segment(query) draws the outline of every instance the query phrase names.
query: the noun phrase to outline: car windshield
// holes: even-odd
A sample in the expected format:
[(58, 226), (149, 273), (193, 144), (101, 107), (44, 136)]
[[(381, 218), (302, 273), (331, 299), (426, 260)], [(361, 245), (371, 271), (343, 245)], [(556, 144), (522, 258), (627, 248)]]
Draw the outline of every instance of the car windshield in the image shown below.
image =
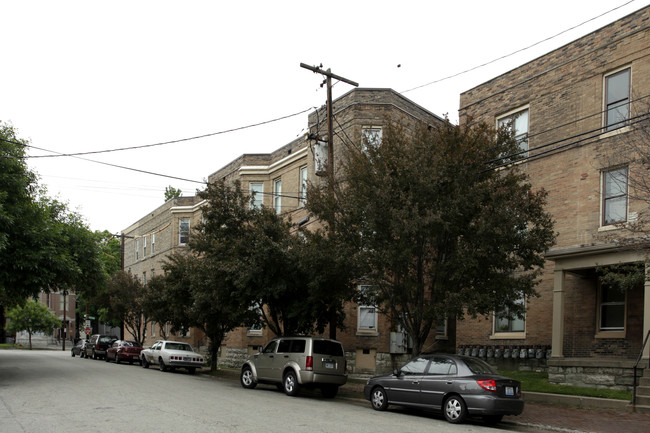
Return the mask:
[(166, 343), (165, 348), (169, 350), (190, 351), (191, 353), (192, 349), (191, 346), (187, 344), (181, 343)]
[(108, 336), (104, 336), (99, 338), (99, 342), (104, 343), (109, 343), (115, 340), (116, 339)]
[(479, 359), (473, 358), (463, 358), (465, 363), (472, 372), (474, 374), (498, 374), (490, 365), (483, 361)]
[(126, 347), (138, 347), (140, 346), (136, 343), (131, 341), (125, 341), (121, 344)]
[(313, 353), (316, 354), (326, 355), (333, 356), (344, 356), (343, 349), (341, 344), (335, 341), (327, 340), (313, 340)]

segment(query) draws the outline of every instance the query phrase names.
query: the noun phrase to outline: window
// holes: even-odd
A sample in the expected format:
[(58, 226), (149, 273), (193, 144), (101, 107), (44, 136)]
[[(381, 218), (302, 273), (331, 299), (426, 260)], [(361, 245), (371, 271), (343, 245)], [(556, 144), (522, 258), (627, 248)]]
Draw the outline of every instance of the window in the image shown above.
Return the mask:
[(277, 213), (281, 213), (281, 205), (282, 183), (281, 179), (276, 179), (274, 182), (273, 198), (274, 202), (274, 208), (276, 212)]
[(140, 240), (141, 239), (137, 238), (135, 243), (136, 247), (135, 256), (136, 254), (136, 261), (139, 260), (140, 241)]
[(152, 234), (151, 237), (151, 254), (154, 255), (155, 253), (155, 234)]
[(497, 127), (500, 128), (504, 127), (513, 132), (515, 140), (517, 141), (522, 152), (521, 156), (526, 156), (528, 149), (529, 112), (528, 108), (525, 109), (511, 112), (497, 119)]
[[(358, 305), (358, 331), (365, 332), (377, 332), (377, 310), (375, 305)], [(366, 300), (361, 303), (372, 303), (368, 301), (372, 298), (373, 294), (372, 286), (368, 285), (360, 285), (359, 290), (361, 299)]]
[(630, 114), (630, 68), (627, 68), (611, 74), (605, 77), (605, 105), (604, 109), (605, 113), (605, 127), (607, 132), (625, 126)]
[(143, 272), (142, 277), (142, 284), (145, 285), (146, 285), (147, 281), (146, 272), (147, 271)]
[(184, 245), (188, 243), (190, 234), (190, 219), (188, 218), (181, 218), (179, 221), (179, 244)]
[(627, 166), (610, 170), (603, 173), (603, 178), (602, 195), (603, 199), (602, 210), (602, 225), (610, 225), (627, 221), (627, 200), (628, 170)]
[(448, 321), (449, 320), (445, 319), (438, 324), (437, 322), (435, 328), (435, 333), (436, 337), (440, 338), (443, 337), (447, 337), (447, 327)]
[(366, 152), (370, 146), (371, 147), (376, 148), (380, 146), (382, 141), (382, 127), (362, 127), (362, 151)]
[(262, 182), (251, 182), (250, 185), (251, 204), (251, 208), (261, 208), (263, 201), (263, 192), (264, 190)]
[(307, 184), (307, 166), (300, 168), (300, 177), (299, 204), (300, 208), (306, 204)]
[(417, 357), (419, 358), (414, 359), (405, 365), (400, 369), (401, 373), (408, 375), (415, 375), (424, 374), (424, 373), (429, 362), (429, 360), (425, 358)]
[(154, 337), (155, 337), (156, 333), (156, 324), (157, 323), (153, 322), (151, 324), (151, 336)]
[(146, 235), (143, 239), (143, 258), (145, 258), (147, 254), (147, 239)]
[[(494, 334), (505, 333), (521, 333), (525, 332), (525, 315), (509, 317), (511, 314), (510, 310), (507, 308), (495, 314), (494, 327)], [(525, 299), (522, 297), (515, 302), (520, 305), (525, 305)]]
[[(60, 293), (59, 296), (60, 306), (59, 310), (63, 311), (64, 309), (69, 309), (69, 305), (67, 305), (67, 302), (66, 295), (62, 293)], [(64, 307), (65, 305), (65, 308)]]
[(618, 288), (614, 288), (604, 285), (600, 285), (599, 298), (599, 331), (623, 331), (625, 324), (625, 291)]
[(151, 278), (154, 278), (155, 276), (155, 269), (151, 269), (150, 276), (151, 274)]

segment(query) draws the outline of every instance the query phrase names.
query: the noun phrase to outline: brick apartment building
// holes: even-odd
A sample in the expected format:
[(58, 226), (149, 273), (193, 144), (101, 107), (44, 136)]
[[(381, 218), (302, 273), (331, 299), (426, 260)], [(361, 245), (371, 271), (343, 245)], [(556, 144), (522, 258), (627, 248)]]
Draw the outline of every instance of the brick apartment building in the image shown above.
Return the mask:
[[(240, 180), (244, 190), (255, 193), (255, 205), (270, 206), (297, 225), (316, 227), (318, 223), (304, 208), (305, 189), (308, 183), (316, 184), (323, 181), (322, 173), (325, 169), (327, 150), (324, 144), (327, 135), (326, 110), (322, 108), (309, 114), (309, 133), (267, 154), (245, 154), (210, 175), (208, 182)], [(390, 89), (354, 89), (333, 101), (334, 133), (334, 160), (335, 172), (343, 152), (351, 146), (360, 147), (364, 134), (380, 139), (383, 125), (387, 117), (436, 123), (444, 120)], [(160, 271), (161, 261), (175, 249), (181, 248), (179, 234), (181, 220), (189, 219), (191, 227), (200, 217), (201, 203), (195, 198), (181, 198), (189, 201), (185, 203), (166, 203), (125, 230), (124, 270), (129, 270), (143, 280)], [(408, 352), (408, 339), (385, 317), (378, 313), (375, 306), (346, 305), (346, 331), (337, 334), (344, 345), (352, 372), (374, 372), (392, 369), (396, 359)], [(245, 355), (256, 351), (273, 337), (266, 329), (239, 328), (229, 334), (221, 347), (221, 364), (240, 366)], [(428, 343), (430, 347), (445, 347), (454, 351), (453, 323), (441, 325)], [(206, 345), (205, 337), (193, 329), (186, 339), (196, 346)], [(161, 335), (148, 332), (149, 342)], [(152, 250), (154, 233), (156, 252)]]
[[(644, 338), (650, 330), (650, 281), (622, 293), (600, 283), (599, 267), (615, 264), (645, 264), (646, 251), (625, 246), (621, 239), (631, 237), (625, 225), (637, 220), (647, 208), (647, 203), (635, 198), (630, 187), (639, 168), (627, 145), (640, 136), (639, 127), (648, 123), (648, 117), (636, 118), (648, 113), (650, 89), (650, 7), (646, 7), (615, 22), (461, 94), (460, 99), (460, 123), (485, 122), (494, 126), (509, 125), (521, 139), (523, 160), (517, 166), (529, 176), (534, 187), (548, 190), (548, 209), (556, 220), (557, 243), (547, 254), (545, 271), (538, 289), (540, 297), (525, 300), (527, 309), (525, 317), (508, 320), (495, 316), (457, 323), (457, 344), (462, 347), (480, 347), (502, 355), (508, 349), (510, 359), (537, 353), (539, 349), (550, 348), (549, 371), (551, 380), (560, 383), (627, 389), (632, 385), (631, 368), (640, 353)], [(646, 347), (642, 355), (647, 360), (650, 348)]]

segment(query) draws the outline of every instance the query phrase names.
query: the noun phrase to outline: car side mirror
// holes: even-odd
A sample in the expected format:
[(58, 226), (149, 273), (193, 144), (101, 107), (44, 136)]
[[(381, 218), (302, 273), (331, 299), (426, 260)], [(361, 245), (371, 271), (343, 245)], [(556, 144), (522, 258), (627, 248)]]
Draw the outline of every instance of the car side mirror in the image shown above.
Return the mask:
[(401, 374), (401, 370), (397, 369), (394, 369), (393, 371), (393, 375), (396, 376), (400, 376)]

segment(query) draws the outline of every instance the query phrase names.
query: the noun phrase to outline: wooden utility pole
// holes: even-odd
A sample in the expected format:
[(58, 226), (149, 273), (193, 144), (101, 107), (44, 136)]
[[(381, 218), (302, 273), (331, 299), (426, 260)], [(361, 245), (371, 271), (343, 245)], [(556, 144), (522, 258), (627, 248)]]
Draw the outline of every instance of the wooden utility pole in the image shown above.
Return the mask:
[[(332, 81), (333, 78), (356, 87), (360, 85), (353, 81), (337, 75), (333, 74), (329, 68), (326, 71), (322, 70), (322, 64), (318, 67), (300, 63), (301, 67), (326, 76), (326, 80), (320, 85), (327, 84), (327, 104), (328, 152), (328, 159), (327, 170), (328, 180), (332, 189), (334, 182), (334, 167), (333, 124)], [(331, 305), (329, 313), (329, 334), (331, 339), (336, 339), (336, 307)]]
[(334, 170), (334, 158), (333, 135), (333, 124), (332, 89), (331, 79), (333, 78), (351, 85), (357, 87), (360, 85), (353, 81), (332, 73), (330, 69), (322, 70), (322, 64), (318, 67), (300, 63), (300, 67), (307, 69), (325, 76), (326, 78), (324, 83), (327, 87), (327, 116), (328, 138), (327, 142), (328, 144), (328, 160), (327, 171), (330, 182), (333, 182)]

